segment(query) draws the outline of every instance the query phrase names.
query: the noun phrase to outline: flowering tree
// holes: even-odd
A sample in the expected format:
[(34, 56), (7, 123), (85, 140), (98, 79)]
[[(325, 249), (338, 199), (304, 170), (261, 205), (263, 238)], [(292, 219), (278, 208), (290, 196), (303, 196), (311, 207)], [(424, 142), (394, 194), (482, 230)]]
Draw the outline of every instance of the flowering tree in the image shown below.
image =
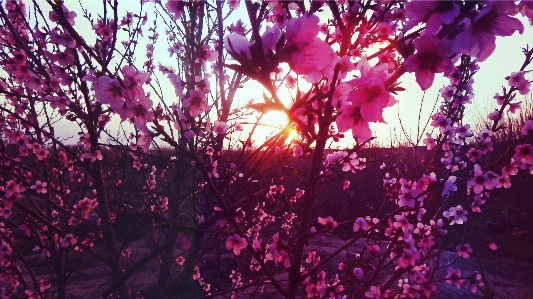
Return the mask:
[[(506, 110), (520, 108), (515, 94), (529, 94), (531, 83), (526, 77), (533, 50), (524, 48), (524, 64), (508, 77), (508, 86), (495, 97), (500, 108), (489, 116), (493, 126), (475, 137), (463, 121), (465, 106), (473, 101), (472, 79), (482, 62), (494, 52), (496, 37), (522, 33), (524, 27), (517, 14), (533, 19), (533, 1), (292, 1), (243, 2), (237, 1), (140, 1), (139, 12), (120, 15), (120, 1), (104, 1), (99, 11), (55, 1), (26, 3), (10, 0), (0, 6), (1, 92), (5, 104), (0, 107), (1, 158), (0, 197), (1, 216), (0, 245), (3, 299), (23, 293), (29, 298), (67, 298), (69, 282), (80, 261), (91, 258), (108, 270), (108, 281), (100, 295), (131, 298), (130, 278), (152, 260), (159, 261), (158, 297), (184, 297), (237, 296), (239, 292), (275, 291), (285, 298), (401, 298), (430, 297), (435, 288), (439, 257), (447, 245), (440, 242), (449, 225), (463, 225), (471, 212), (480, 212), (492, 189), (511, 187), (511, 177), (523, 169), (533, 173), (533, 123), (528, 119), (513, 155), (482, 166), (482, 157), (492, 150), (493, 137)], [(332, 215), (321, 215), (320, 208), (328, 199), (327, 186), (333, 182), (339, 190), (349, 188), (350, 181), (337, 181), (339, 171), (365, 171), (366, 161), (357, 153), (373, 136), (369, 123), (384, 122), (383, 109), (396, 103), (395, 95), (404, 90), (399, 80), (407, 72), (414, 73), (422, 91), (432, 86), (436, 73), (450, 78), (450, 84), (441, 89), (442, 104), (431, 118), (431, 125), (439, 131), (423, 140), (430, 154), (426, 169), (414, 175), (396, 164), (382, 165), (385, 209), (352, 216), (351, 221), (337, 222)], [(332, 232), (349, 226), (350, 236), (335, 252), (324, 256), (308, 245), (313, 236)], [(290, 122), (262, 143), (252, 141), (263, 114), (281, 110)], [(475, 291), (483, 284), (480, 273), (464, 276), (459, 269), (449, 268), (446, 282)], [(246, 104), (239, 101), (239, 89), (254, 80), (263, 90), (263, 100)], [(230, 267), (212, 275), (202, 261), (208, 255), (232, 255)], [(48, 263), (50, 281), (40, 278), (26, 258), (31, 251), (41, 253)], [(152, 249), (143, 256), (130, 256), (128, 246), (142, 230)], [(330, 150), (331, 144), (347, 138), (349, 131), (357, 145), (346, 151)], [(66, 123), (77, 128), (79, 139), (75, 145), (60, 132)], [(169, 53), (161, 62), (157, 56), (162, 23)], [(332, 267), (336, 257), (357, 245), (357, 254)], [(467, 259), (474, 250), (466, 243), (456, 247), (458, 257)], [(293, 95), (289, 104), (279, 96), (287, 90)], [(258, 117), (256, 122), (243, 122), (246, 115)], [(119, 130), (112, 124), (114, 119), (122, 121)], [(297, 130), (297, 138), (291, 140), (291, 130)], [(90, 24), (91, 31), (81, 29)]]

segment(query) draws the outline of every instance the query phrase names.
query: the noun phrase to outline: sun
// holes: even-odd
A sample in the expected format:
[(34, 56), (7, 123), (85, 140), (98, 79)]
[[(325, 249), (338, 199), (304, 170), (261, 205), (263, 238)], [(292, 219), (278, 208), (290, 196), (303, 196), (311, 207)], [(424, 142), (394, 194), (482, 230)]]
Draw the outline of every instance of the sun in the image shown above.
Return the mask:
[(260, 126), (256, 130), (256, 134), (259, 136), (266, 136), (264, 137), (272, 136), (281, 132), (286, 129), (286, 131), (284, 135), (287, 136), (284, 144), (288, 145), (298, 138), (298, 130), (289, 124), (290, 123), (289, 119), (285, 113), (280, 111), (270, 111), (262, 115), (260, 122)]

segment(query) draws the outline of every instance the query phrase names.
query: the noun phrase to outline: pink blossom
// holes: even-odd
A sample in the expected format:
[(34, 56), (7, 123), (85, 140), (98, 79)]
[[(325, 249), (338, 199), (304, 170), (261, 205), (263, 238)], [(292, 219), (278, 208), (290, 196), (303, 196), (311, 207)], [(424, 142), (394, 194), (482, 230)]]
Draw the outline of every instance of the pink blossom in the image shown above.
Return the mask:
[(496, 251), (498, 247), (497, 246), (490, 238), (486, 240), (486, 243), (489, 248), (494, 251), (495, 249)]
[(234, 250), (233, 251), (235, 255), (240, 255), (242, 248), (245, 248), (248, 244), (246, 240), (238, 235), (239, 234), (234, 234), (234, 235), (227, 238), (226, 243), (226, 249), (230, 250)]
[(303, 156), (304, 152), (303, 148), (299, 145), (298, 145), (293, 148), (293, 157), (299, 157)]
[(72, 234), (66, 234), (64, 238), (62, 239), (60, 243), (61, 243), (61, 247), (66, 247), (70, 245), (75, 245), (77, 242), (77, 238)]
[(477, 58), (478, 61), (481, 62), (488, 58), (493, 52), (496, 46), (496, 36), (510, 36), (517, 30), (521, 35), (524, 30), (523, 24), (518, 19), (511, 17), (502, 11), (505, 7), (505, 3), (497, 1), (487, 2), (487, 4), (475, 17), (472, 21), (466, 20), (466, 29), (457, 35), (453, 44), (453, 51), (457, 53), (463, 53)]
[(252, 59), (250, 48), (253, 44), (243, 36), (237, 33), (231, 33), (224, 38), (224, 47), (231, 55), (235, 57), (239, 55), (241, 56), (245, 56), (249, 59)]
[(407, 72), (415, 72), (416, 80), (422, 90), (428, 89), (432, 84), (436, 73), (450, 73), (453, 69), (453, 62), (448, 58), (453, 54), (451, 50), (452, 43), (447, 40), (442, 40), (435, 36), (422, 36), (414, 41), (414, 45), (417, 53), (408, 57), (405, 62), (404, 66)]
[(185, 1), (181, 0), (168, 0), (166, 4), (165, 3), (165, 7), (171, 14), (172, 12), (173, 16), (174, 21), (175, 21), (180, 18), (184, 11), (184, 7), (185, 7), (187, 3)]
[(524, 126), (521, 130), (521, 134), (524, 135), (524, 136), (533, 134), (533, 121), (531, 120), (527, 120), (524, 125)]
[(354, 222), (353, 231), (356, 232), (360, 229), (364, 230), (362, 231), (368, 230), (369, 226), (365, 219), (363, 218), (359, 218)]
[(355, 268), (352, 273), (353, 273), (354, 276), (358, 279), (364, 278), (363, 277), (364, 274), (362, 269), (360, 268)]
[(88, 153), (84, 153), (83, 156), (83, 158), (89, 159), (92, 161), (90, 162), (95, 162), (97, 160), (103, 160), (103, 157), (100, 150), (96, 150), (95, 152)]
[(533, 146), (530, 144), (523, 144), (515, 147), (515, 154), (513, 155), (513, 159), (518, 162), (526, 163), (532, 165), (533, 165)]
[(473, 251), (471, 247), (467, 244), (461, 244), (457, 246), (456, 247), (457, 255), (467, 259), (471, 256), (468, 254), (473, 252)]
[(411, 29), (421, 22), (425, 22), (426, 26), (424, 34), (428, 36), (437, 34), (442, 27), (443, 24), (451, 24), (460, 13), (460, 9), (456, 2), (448, 1), (426, 1), (414, 0), (406, 3), (405, 10), (405, 14), (409, 21), (407, 22), (404, 32)]
[(209, 111), (210, 107), (206, 102), (205, 100), (205, 96), (203, 92), (196, 90), (192, 90), (190, 91), (189, 92), (189, 98), (185, 99), (183, 102), (183, 106), (185, 107), (189, 107), (189, 112), (191, 117), (195, 118), (205, 111)]
[(149, 80), (149, 75), (145, 73), (139, 71), (133, 67), (128, 65), (122, 66), (122, 72), (124, 75), (124, 79), (123, 79), (125, 91), (125, 96), (130, 99), (145, 97), (144, 91), (141, 85), (145, 83)]
[(34, 185), (33, 185), (30, 187), (31, 189), (36, 191), (37, 194), (42, 194), (47, 193), (47, 189), (46, 186), (49, 185), (45, 182), (41, 182), (40, 180), (37, 180)]
[(464, 279), (461, 278), (461, 270), (459, 269), (454, 269), (450, 267), (449, 267), (447, 271), (446, 282), (450, 284), (454, 284), (456, 287), (456, 288), (460, 289), (460, 286), (463, 281), (464, 283)]
[(95, 95), (98, 102), (102, 104), (109, 104), (113, 109), (117, 109), (123, 106), (124, 102), (123, 97), (125, 94), (124, 90), (117, 79), (113, 79), (107, 76), (100, 76), (97, 81), (94, 87), (95, 91)]
[(466, 214), (468, 214), (468, 211), (464, 210), (462, 206), (458, 205), (457, 207), (451, 207), (448, 211), (444, 211), (443, 213), (444, 217), (448, 218), (452, 218), (453, 217), (450, 224), (452, 225), (456, 223), (459, 224), (463, 224), (467, 219)]
[(455, 183), (455, 182), (457, 178), (456, 176), (450, 176), (444, 184), (444, 189), (443, 187), (442, 195), (448, 195), (451, 193), (449, 192), (453, 192), (457, 191), (457, 186)]
[(288, 62), (292, 70), (299, 75), (304, 75), (306, 80), (311, 83), (315, 83), (324, 76), (329, 77), (332, 75), (334, 64), (338, 58), (334, 51), (328, 44), (317, 37), (319, 30), (318, 22), (319, 18), (314, 15), (308, 15), (297, 18), (293, 18), (286, 22), (286, 35), (287, 43), (286, 47), (290, 52)]
[(349, 180), (345, 180), (344, 179), (343, 184), (342, 190), (344, 190), (348, 189), (350, 185), (350, 181)]
[(200, 271), (198, 266), (196, 266), (193, 271), (193, 276), (192, 274), (193, 280), (197, 280), (201, 278)]
[(363, 142), (368, 140), (372, 137), (372, 133), (369, 127), (368, 123), (361, 115), (360, 108), (356, 107), (353, 105), (342, 105), (341, 108), (342, 113), (337, 117), (336, 121), (339, 132), (345, 132), (351, 129), (353, 137), (358, 139), (359, 141)]
[(240, 5), (240, 0), (227, 0), (227, 2), (229, 5), (230, 9), (237, 9)]
[(441, 134), (446, 132), (446, 131), (450, 130), (451, 126), (451, 120), (442, 115), (441, 116), (438, 112), (431, 117), (434, 120), (431, 122), (431, 126), (436, 127), (438, 127)]
[(380, 299), (381, 297), (380, 286), (371, 286), (369, 290), (370, 291), (365, 292), (365, 296), (368, 298), (373, 299)]
[(467, 279), (467, 283), (466, 287), (471, 290), (472, 294), (473, 293), (477, 292), (477, 287), (479, 286), (483, 286), (484, 284), (481, 279), (483, 277), (476, 271), (474, 271), (474, 272), (472, 275), (468, 281)]
[(529, 0), (522, 0), (519, 5), (520, 11), (523, 16), (526, 17), (532, 22), (533, 18), (533, 1)]
[(178, 265), (183, 266), (184, 262), (185, 262), (185, 258), (183, 256), (179, 256), (179, 257), (175, 259), (175, 261)]
[(320, 262), (320, 256), (317, 255), (316, 251), (313, 251), (308, 253), (308, 257), (306, 258), (306, 262), (311, 264), (311, 263), (315, 266), (317, 266)]
[[(73, 11), (69, 11), (64, 5), (61, 5), (62, 13), (67, 22), (72, 26), (76, 25), (75, 24), (74, 18), (78, 15)], [(50, 11), (49, 13), (49, 17), (50, 21), (54, 22), (59, 23), (60, 19), (58, 14), (54, 11)]]
[(228, 126), (225, 122), (219, 121), (218, 120), (214, 122), (213, 131), (218, 134), (226, 134), (227, 130), (228, 130)]
[(416, 259), (420, 258), (420, 254), (416, 250), (406, 249), (408, 250), (404, 250), (404, 251), (398, 261), (399, 261), (399, 266), (403, 268), (405, 268), (409, 266), (409, 265), (414, 267), (415, 265)]
[(335, 221), (333, 219), (330, 215), (326, 218), (318, 217), (318, 222), (324, 226), (327, 231), (332, 232), (338, 225), (339, 224)]

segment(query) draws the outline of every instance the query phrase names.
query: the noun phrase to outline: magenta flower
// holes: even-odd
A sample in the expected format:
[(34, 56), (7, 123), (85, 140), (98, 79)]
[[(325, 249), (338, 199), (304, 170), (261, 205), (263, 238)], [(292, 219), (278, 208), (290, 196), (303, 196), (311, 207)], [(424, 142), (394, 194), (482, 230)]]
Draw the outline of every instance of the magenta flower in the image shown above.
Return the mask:
[(414, 45), (417, 53), (408, 57), (405, 62), (404, 66), (407, 72), (415, 72), (416, 80), (422, 90), (428, 89), (432, 84), (436, 73), (448, 73), (452, 71), (454, 66), (452, 61), (449, 57), (453, 54), (451, 49), (452, 45), (451, 41), (445, 40), (441, 40), (435, 36), (424, 36), (414, 40)]
[(457, 255), (467, 259), (470, 257), (470, 254), (468, 254), (473, 252), (473, 250), (469, 245), (465, 243), (466, 244), (461, 244), (457, 246), (456, 247)]
[(372, 68), (366, 59), (362, 58), (358, 64), (358, 69), (361, 74), (360, 78), (353, 79), (350, 83), (355, 89), (348, 94), (348, 99), (355, 107), (359, 107), (361, 116), (366, 122), (384, 122), (382, 115), (382, 112), (385, 107), (389, 107), (395, 104), (396, 100), (391, 95), (389, 91), (385, 89), (384, 82), (387, 80), (388, 74), (386, 65), (380, 65)]
[(64, 238), (63, 237), (60, 243), (62, 248), (63, 247), (66, 247), (70, 245), (75, 245), (77, 242), (77, 238), (72, 234), (66, 234)]
[(123, 79), (125, 90), (125, 96), (130, 99), (140, 98), (145, 96), (144, 91), (141, 85), (145, 83), (149, 80), (149, 75), (141, 72), (130, 66), (126, 65), (122, 67), (122, 72), (124, 75), (124, 81)]
[(205, 111), (209, 110), (210, 106), (206, 103), (205, 99), (205, 95), (201, 91), (195, 90), (191, 90), (189, 93), (189, 98), (185, 99), (183, 102), (183, 106), (185, 107), (189, 107), (190, 111), (189, 112), (191, 117), (195, 118)]
[(33, 184), (30, 188), (36, 192), (37, 194), (46, 193), (47, 193), (47, 187), (46, 189), (47, 184), (46, 182), (42, 182), (39, 180), (37, 180), (34, 185)]
[(123, 98), (125, 94), (125, 91), (122, 87), (117, 79), (114, 79), (107, 76), (102, 76), (98, 78), (98, 79), (94, 87), (96, 100), (102, 104), (109, 104), (113, 109), (117, 109), (123, 106), (124, 102)]
[(329, 232), (332, 232), (338, 225), (339, 224), (335, 221), (333, 219), (330, 215), (326, 218), (318, 217), (318, 222), (324, 226)]
[(457, 207), (451, 207), (448, 211), (444, 211), (443, 213), (444, 217), (448, 218), (452, 218), (453, 217), (450, 224), (452, 225), (456, 223), (459, 224), (463, 224), (467, 219), (466, 214), (468, 214), (468, 211), (464, 210), (462, 206), (458, 205)]
[(449, 267), (447, 271), (446, 282), (450, 284), (454, 284), (456, 287), (456, 288), (460, 289), (460, 284), (465, 280), (461, 278), (461, 270), (459, 269), (454, 269), (450, 267)]
[(182, 0), (168, 0), (165, 6), (166, 9), (173, 14), (173, 18), (174, 20), (175, 21), (180, 18), (184, 11), (184, 8), (186, 4), (186, 2)]
[(226, 243), (226, 248), (229, 250), (233, 250), (234, 254), (236, 255), (240, 255), (242, 248), (244, 248), (248, 245), (247, 241), (243, 238), (241, 238), (238, 234), (234, 234), (234, 235), (227, 238)]
[(448, 1), (431, 1), (423, 0), (415, 1), (406, 2), (405, 9), (405, 14), (409, 21), (407, 23), (404, 32), (412, 28), (421, 22), (425, 21), (426, 25), (424, 34), (429, 36), (437, 34), (443, 24), (449, 24), (453, 22), (455, 18), (459, 15), (460, 9), (456, 2)]
[(453, 44), (452, 50), (457, 53), (463, 53), (477, 58), (478, 62), (482, 62), (492, 54), (496, 47), (496, 36), (511, 36), (516, 30), (522, 35), (524, 28), (522, 22), (515, 18), (511, 17), (504, 12), (509, 10), (505, 2), (493, 1), (487, 4), (475, 17), (472, 21), (467, 20), (465, 30), (457, 35)]
[(351, 105), (342, 105), (341, 108), (342, 113), (337, 117), (336, 121), (339, 132), (345, 132), (351, 129), (353, 137), (358, 139), (363, 142), (368, 140), (372, 137), (372, 133), (370, 129), (367, 121), (365, 121), (361, 115), (360, 109)]
[(398, 261), (399, 261), (399, 266), (403, 268), (405, 268), (409, 266), (409, 265), (414, 267), (415, 265), (416, 259), (420, 258), (420, 254), (416, 250), (406, 249), (402, 254)]
[(363, 277), (364, 274), (362, 269), (360, 268), (355, 268), (352, 273), (353, 273), (354, 276), (358, 279), (364, 278)]
[(513, 155), (513, 159), (518, 162), (526, 163), (532, 165), (533, 165), (533, 146), (530, 144), (524, 144), (516, 146), (515, 150), (515, 154)]
[(288, 62), (292, 70), (299, 75), (304, 75), (306, 80), (311, 83), (315, 83), (324, 76), (329, 77), (333, 74), (333, 67), (338, 58), (334, 51), (328, 44), (317, 37), (319, 30), (318, 22), (319, 18), (314, 15), (309, 15), (298, 18), (293, 18), (286, 22), (286, 33), (287, 43), (286, 47), (289, 51), (289, 55)]

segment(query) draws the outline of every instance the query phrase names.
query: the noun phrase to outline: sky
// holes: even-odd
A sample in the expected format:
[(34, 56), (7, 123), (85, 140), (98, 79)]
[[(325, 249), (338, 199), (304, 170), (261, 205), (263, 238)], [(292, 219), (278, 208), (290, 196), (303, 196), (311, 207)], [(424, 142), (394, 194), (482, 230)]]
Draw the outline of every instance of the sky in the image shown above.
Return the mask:
[[(439, 96), (439, 89), (448, 84), (448, 80), (437, 74), (433, 86), (424, 93), (415, 81), (414, 74), (407, 73), (400, 78), (401, 84), (407, 91), (401, 92), (396, 97), (398, 103), (392, 107), (385, 109), (384, 114), (385, 124), (371, 124), (371, 128), (377, 139), (378, 144), (388, 146), (391, 142), (395, 144), (405, 141), (400, 124), (404, 127), (405, 131), (412, 139), (416, 139), (417, 134), (424, 135), (418, 130), (419, 108), (422, 107), (420, 118), (422, 127), (431, 114), (436, 102), (438, 106), (442, 100)], [(496, 50), (488, 59), (480, 64), (480, 70), (474, 77), (474, 87), (475, 97), (472, 105), (467, 106), (467, 114), (481, 115), (485, 117), (497, 105), (493, 97), (495, 93), (500, 92), (507, 83), (504, 77), (509, 75), (522, 65), (523, 59), (521, 48), (526, 46), (528, 41), (533, 41), (533, 29), (524, 18), (518, 15), (525, 25), (525, 32), (521, 36), (517, 33), (510, 37), (497, 37)], [(260, 142), (276, 131), (272, 126), (284, 126), (287, 122), (286, 117), (280, 112), (271, 112), (264, 116), (262, 120), (267, 126), (258, 128), (253, 140)], [(253, 98), (261, 101), (263, 90), (259, 84), (251, 82), (237, 92), (237, 105), (243, 105)], [(94, 34), (80, 9), (78, 1), (70, 1), (66, 1), (69, 8), (77, 7), (76, 27), (87, 40), (94, 40)], [(153, 53), (157, 64), (159, 60), (165, 65), (172, 65), (169, 59), (164, 31), (164, 24), (159, 23), (159, 40)], [(56, 131), (61, 137), (66, 138), (72, 137), (72, 143), (76, 142), (79, 128), (65, 121), (59, 121)], [(119, 5), (119, 16), (123, 16), (126, 11), (138, 12), (140, 7), (139, 0), (120, 0)], [(91, 12), (94, 16), (101, 12), (101, 1), (81, 0), (82, 5)], [(170, 99), (167, 103), (172, 102), (173, 90), (165, 77), (159, 76), (163, 89), (169, 91), (165, 98)], [(333, 146), (340, 148), (351, 147), (354, 143), (352, 138), (347, 133), (348, 137)], [(109, 127), (112, 134), (118, 133), (120, 121), (118, 117), (114, 117), (112, 123)], [(154, 19), (153, 4), (149, 3), (145, 7), (149, 17), (147, 29)], [(142, 38), (139, 47), (139, 62), (143, 61), (146, 51), (143, 44), (147, 40)], [(290, 97), (284, 88), (278, 93), (281, 99), (290, 102)], [(240, 12), (232, 16), (228, 21), (228, 25), (240, 17), (247, 18)], [(37, 0), (45, 11), (49, 5), (43, 0)], [(247, 120), (253, 121), (256, 115)], [(125, 124), (126, 128), (132, 126)]]

